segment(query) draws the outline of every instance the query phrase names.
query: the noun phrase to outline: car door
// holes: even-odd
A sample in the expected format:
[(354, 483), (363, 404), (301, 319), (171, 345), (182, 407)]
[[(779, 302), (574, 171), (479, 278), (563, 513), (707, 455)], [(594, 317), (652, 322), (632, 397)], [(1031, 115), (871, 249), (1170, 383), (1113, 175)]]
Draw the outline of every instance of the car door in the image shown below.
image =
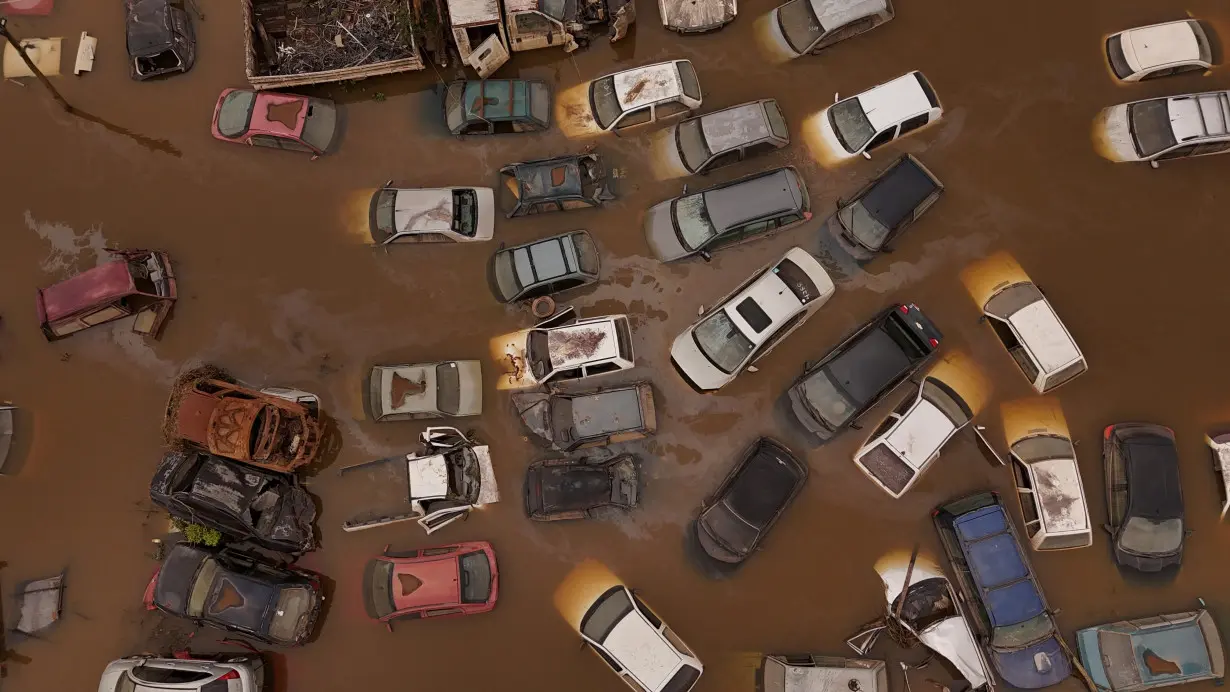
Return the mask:
[(1041, 520), (1033, 478), (1028, 466), (1014, 455), (1010, 453), (1010, 460), (1017, 494), (1027, 537), (1033, 545), (1034, 539), (1041, 529)]
[(501, 40), (501, 34), (497, 32), (489, 36), (473, 50), (465, 62), (475, 69), (481, 79), (486, 79), (508, 61), (510, 57), (508, 49)]
[(467, 505), (462, 505), (440, 509), (429, 513), (417, 520), (417, 523), (424, 529), (425, 533), (429, 535), (450, 524), (466, 516), (472, 508)]
[(983, 456), (988, 462), (994, 466), (1002, 466), (1006, 465), (1003, 456), (998, 453), (987, 438), (985, 434), (985, 427), (974, 424), (970, 426), (974, 432), (976, 445)]

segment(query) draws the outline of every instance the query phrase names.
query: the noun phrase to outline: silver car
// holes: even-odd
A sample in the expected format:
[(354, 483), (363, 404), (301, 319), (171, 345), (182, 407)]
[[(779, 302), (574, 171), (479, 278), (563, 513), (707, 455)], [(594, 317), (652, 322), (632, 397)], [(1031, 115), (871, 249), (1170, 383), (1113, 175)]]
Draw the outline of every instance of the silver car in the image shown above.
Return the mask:
[(97, 692), (212, 692), (217, 689), (233, 692), (259, 692), (264, 689), (266, 672), (263, 660), (258, 655), (223, 655), (205, 658), (158, 658), (142, 656), (132, 656), (110, 662), (104, 671)]
[(685, 119), (670, 129), (655, 155), (675, 175), (706, 174), (714, 169), (734, 163), (748, 157), (773, 151), (789, 145), (790, 139), (785, 119), (775, 99), (764, 99)]

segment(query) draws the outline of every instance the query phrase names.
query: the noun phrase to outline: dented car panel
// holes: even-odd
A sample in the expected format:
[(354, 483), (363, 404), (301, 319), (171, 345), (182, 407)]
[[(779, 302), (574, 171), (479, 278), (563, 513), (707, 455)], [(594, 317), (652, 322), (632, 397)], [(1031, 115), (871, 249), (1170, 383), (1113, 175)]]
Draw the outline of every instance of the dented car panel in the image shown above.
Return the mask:
[(135, 314), (133, 331), (144, 335), (157, 337), (177, 298), (177, 287), (169, 254), (161, 251), (143, 250), (108, 250), (116, 259), (39, 290), (36, 296), (36, 308), (41, 328), (48, 341), (54, 341), (84, 329)]
[(581, 209), (600, 206), (604, 203), (615, 199), (605, 168), (598, 154), (592, 153), (576, 156), (564, 156), (506, 165), (499, 170), (503, 181), (501, 205), (509, 218), (554, 211)]
[(133, 79), (140, 81), (190, 70), (195, 62), (196, 38), (191, 15), (186, 11), (185, 0), (126, 0), (126, 46), (130, 61), (130, 74)]
[(645, 438), (656, 431), (656, 418), (651, 387), (648, 382), (639, 382), (629, 386), (575, 393), (518, 393), (512, 395), (513, 404), (529, 431), (548, 443), (554, 449), (564, 452)]

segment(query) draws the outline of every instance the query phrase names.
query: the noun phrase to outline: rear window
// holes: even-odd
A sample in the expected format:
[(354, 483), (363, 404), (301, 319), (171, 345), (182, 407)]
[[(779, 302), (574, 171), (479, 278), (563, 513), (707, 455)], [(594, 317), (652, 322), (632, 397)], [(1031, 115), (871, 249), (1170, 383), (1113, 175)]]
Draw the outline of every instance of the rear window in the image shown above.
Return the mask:
[(178, 684), (202, 681), (212, 676), (209, 672), (191, 671), (142, 665), (134, 668), (130, 671), (130, 675), (141, 682)]
[(1061, 385), (1074, 378), (1087, 370), (1087, 365), (1083, 359), (1062, 369), (1047, 379), (1045, 390), (1049, 391)]
[(688, 97), (694, 100), (700, 101), (702, 96), (697, 76), (693, 67), (689, 61), (680, 61), (676, 63), (678, 70), (683, 93)]
[(914, 74), (920, 86), (927, 98), (931, 107), (937, 109), (940, 105), (938, 99), (932, 87), (929, 82), (921, 72), (915, 72)]
[(661, 692), (685, 692), (691, 688), (700, 676), (700, 671), (693, 667), (685, 665), (671, 678), (663, 688)]
[(485, 551), (476, 551), (462, 556), (460, 560), (460, 576), (462, 584), (462, 591), (461, 598), (463, 603), (484, 603), (490, 596), (492, 581), (492, 572), (490, 563)]
[(785, 140), (789, 140), (789, 134), (785, 119), (775, 99), (764, 102), (764, 107), (767, 119), (771, 130), (774, 136)]
[(581, 272), (591, 275), (598, 275), (600, 266), (598, 252), (595, 243), (587, 233), (576, 233), (571, 236), (576, 253), (578, 266)]
[(374, 203), (374, 219), (370, 229), (373, 240), (376, 244), (382, 244), (388, 240), (394, 232), (395, 206), (396, 190), (384, 189), (377, 193)]
[(915, 471), (899, 459), (884, 443), (880, 443), (858, 459), (858, 463), (871, 475), (893, 493), (900, 493), (915, 475)]
[(753, 299), (749, 297), (740, 302), (736, 308), (737, 311), (754, 331), (759, 333), (771, 325), (772, 321), (770, 317), (764, 311)]
[(791, 260), (785, 259), (774, 268), (774, 272), (781, 279), (800, 302), (805, 305), (819, 297), (820, 293), (817, 287), (804, 270)]

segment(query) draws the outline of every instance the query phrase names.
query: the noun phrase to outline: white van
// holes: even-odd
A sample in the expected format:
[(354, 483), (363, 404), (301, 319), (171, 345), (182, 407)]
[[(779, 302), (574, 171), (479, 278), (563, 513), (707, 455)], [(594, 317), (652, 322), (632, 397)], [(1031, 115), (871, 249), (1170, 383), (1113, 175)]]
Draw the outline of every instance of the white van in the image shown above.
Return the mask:
[(1070, 334), (1038, 287), (1029, 281), (997, 286), (981, 309), (994, 332), (1033, 387), (1040, 393), (1048, 393), (1087, 370), (1086, 360)]

